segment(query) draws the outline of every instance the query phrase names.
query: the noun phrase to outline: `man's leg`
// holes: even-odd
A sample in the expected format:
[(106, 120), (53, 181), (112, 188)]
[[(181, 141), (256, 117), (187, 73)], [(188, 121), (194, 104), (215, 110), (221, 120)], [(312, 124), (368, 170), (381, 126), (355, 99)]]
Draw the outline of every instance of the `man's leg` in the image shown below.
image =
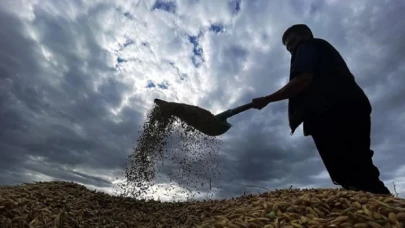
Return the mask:
[(357, 118), (354, 119), (354, 130), (353, 135), (355, 136), (351, 138), (353, 147), (353, 151), (357, 151), (361, 153), (354, 153), (352, 159), (351, 165), (353, 166), (352, 181), (352, 186), (358, 189), (366, 191), (377, 194), (391, 194), (382, 181), (379, 179), (380, 173), (377, 167), (373, 163), (372, 159), (374, 152), (370, 148), (371, 144), (370, 142), (371, 120), (369, 115)]
[(371, 124), (369, 115), (358, 116), (340, 115), (333, 114), (333, 115), (326, 115), (311, 122), (312, 137), (323, 161), (333, 181), (347, 189), (354, 188), (376, 194), (390, 194), (389, 191), (379, 179), (380, 174), (378, 168), (372, 163), (372, 157), (374, 153), (370, 148), (370, 130)]

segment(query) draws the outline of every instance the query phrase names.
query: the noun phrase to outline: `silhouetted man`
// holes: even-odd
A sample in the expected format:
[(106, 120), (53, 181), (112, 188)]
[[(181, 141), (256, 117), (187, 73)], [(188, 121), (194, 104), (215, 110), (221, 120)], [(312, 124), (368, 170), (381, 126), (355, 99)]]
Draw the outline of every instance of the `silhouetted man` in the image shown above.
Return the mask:
[(356, 82), (354, 77), (339, 53), (331, 44), (322, 39), (314, 38), (310, 28), (303, 24), (296, 24), (287, 29), (282, 37), (282, 41), (286, 48), (291, 54), (290, 79), (289, 83), (276, 92), (267, 96), (253, 99), (253, 107), (260, 110), (272, 102), (288, 99), (288, 112), (291, 135), (302, 122), (305, 136), (311, 135), (326, 168), (334, 184), (339, 185), (346, 189), (367, 191), (376, 194), (391, 194), (379, 178), (380, 174), (378, 168), (373, 164), (372, 157), (374, 152), (370, 148), (370, 137), (371, 121), (370, 117), (372, 109), (371, 105), (366, 95)]

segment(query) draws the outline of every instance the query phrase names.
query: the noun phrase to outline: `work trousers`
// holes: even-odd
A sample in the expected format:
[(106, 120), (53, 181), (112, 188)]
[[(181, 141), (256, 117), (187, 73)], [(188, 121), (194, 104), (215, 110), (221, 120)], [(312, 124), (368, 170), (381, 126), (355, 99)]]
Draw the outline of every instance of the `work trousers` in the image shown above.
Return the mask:
[(344, 189), (360, 190), (377, 194), (391, 194), (382, 181), (379, 179), (380, 173), (378, 169), (373, 163), (372, 158), (374, 153), (370, 148), (370, 138), (371, 120), (369, 114), (365, 114), (339, 113), (335, 112), (313, 118), (309, 123), (311, 134), (312, 137), (325, 166), (332, 180), (337, 185), (341, 185)]

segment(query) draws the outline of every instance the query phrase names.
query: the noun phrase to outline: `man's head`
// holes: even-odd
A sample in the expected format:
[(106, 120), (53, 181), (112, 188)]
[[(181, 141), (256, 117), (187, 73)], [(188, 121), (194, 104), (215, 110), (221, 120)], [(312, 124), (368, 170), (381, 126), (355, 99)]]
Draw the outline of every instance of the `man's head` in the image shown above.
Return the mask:
[(292, 53), (295, 49), (301, 40), (306, 39), (314, 38), (312, 32), (308, 26), (304, 24), (295, 24), (287, 29), (284, 33), (282, 37), (282, 41), (283, 43), (286, 47), (289, 52)]

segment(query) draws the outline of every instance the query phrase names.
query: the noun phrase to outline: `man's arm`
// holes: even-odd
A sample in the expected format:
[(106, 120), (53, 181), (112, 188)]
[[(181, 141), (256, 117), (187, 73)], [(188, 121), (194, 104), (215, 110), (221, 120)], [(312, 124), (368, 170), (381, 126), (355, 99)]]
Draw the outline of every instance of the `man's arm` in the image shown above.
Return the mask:
[(269, 103), (291, 98), (304, 91), (310, 84), (313, 77), (313, 73), (304, 73), (299, 75), (298, 75), (292, 80), (288, 83), (282, 88), (274, 93), (269, 95), (265, 97), (266, 99)]
[(253, 99), (252, 101), (254, 108), (261, 109), (269, 103), (287, 99), (291, 98), (297, 95), (307, 89), (313, 79), (316, 66), (320, 56), (316, 49), (313, 45), (306, 43), (308, 44), (303, 44), (298, 47), (297, 54), (295, 61), (292, 67), (291, 75), (292, 79), (282, 88), (276, 92), (267, 96)]

